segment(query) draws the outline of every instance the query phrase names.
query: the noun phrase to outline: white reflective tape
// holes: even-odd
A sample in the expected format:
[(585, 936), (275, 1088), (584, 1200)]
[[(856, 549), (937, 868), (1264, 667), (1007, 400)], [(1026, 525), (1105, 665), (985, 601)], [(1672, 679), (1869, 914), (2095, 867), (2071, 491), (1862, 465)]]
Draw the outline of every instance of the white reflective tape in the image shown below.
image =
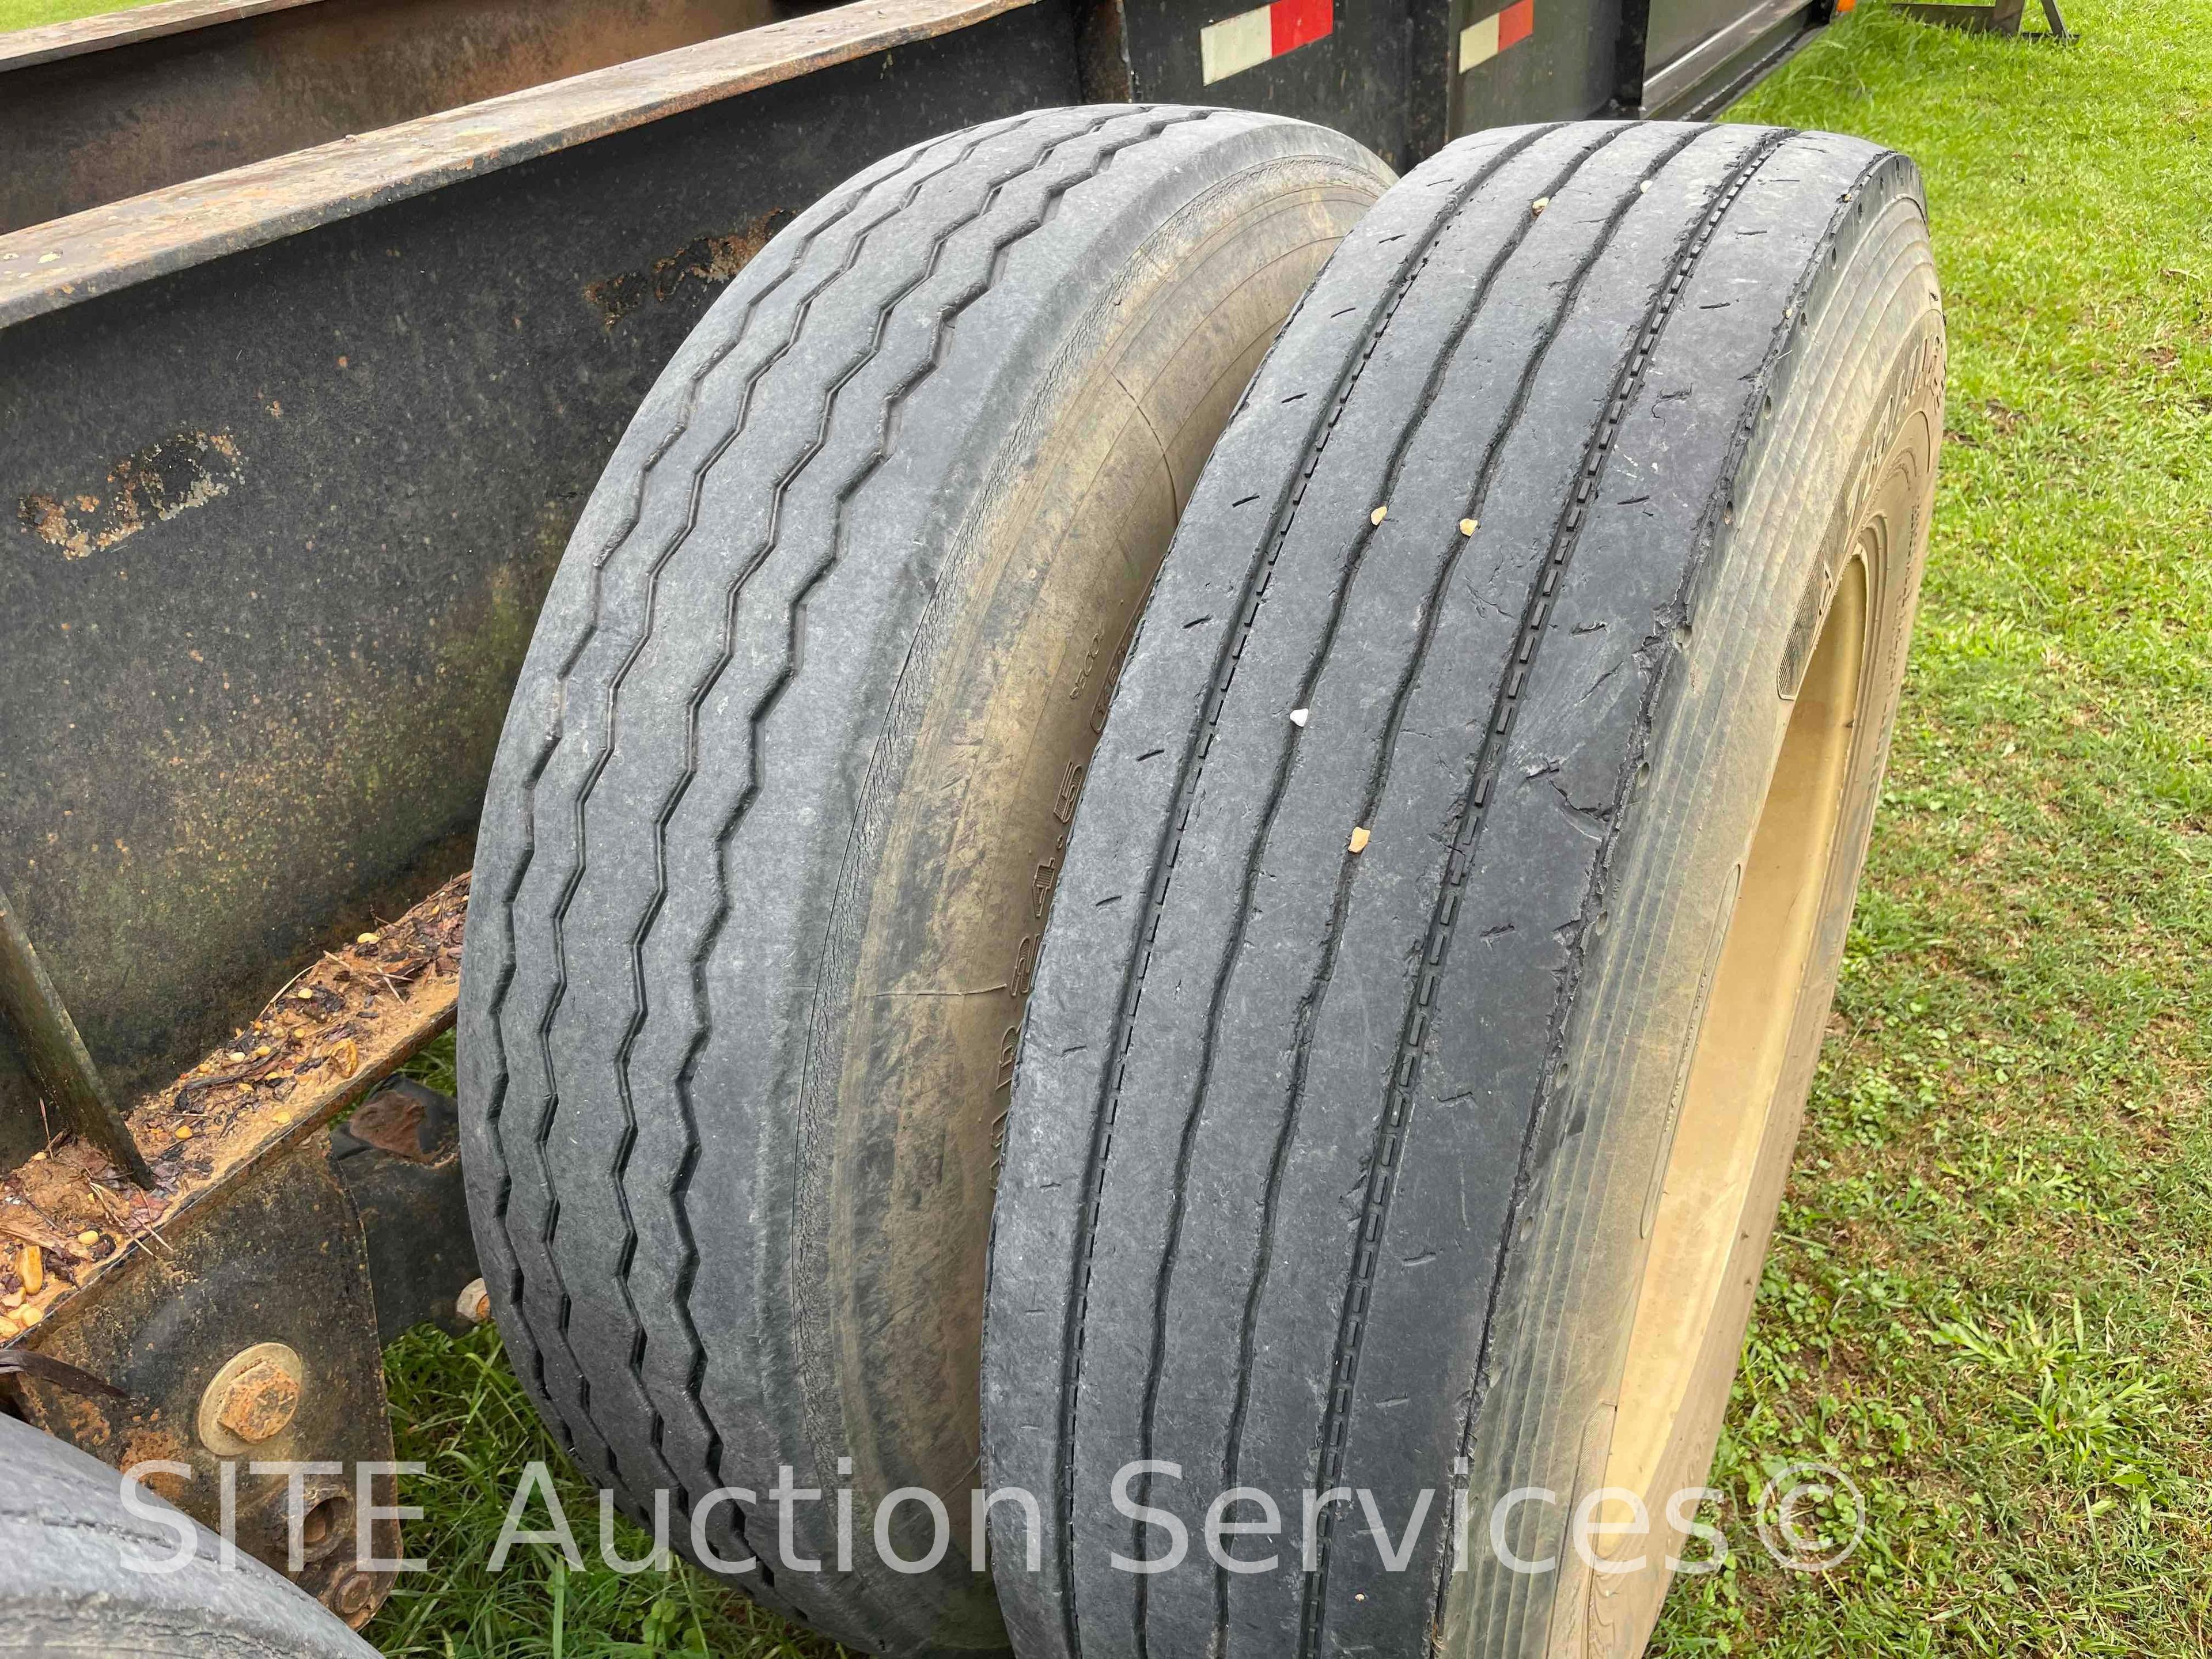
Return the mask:
[[(1203, 83), (1209, 84), (1267, 62), (1273, 55), (1273, 31), (1270, 6), (1262, 6), (1204, 27), (1200, 33)], [(1494, 40), (1495, 19), (1492, 20)]]
[(1497, 55), (1498, 51), (1499, 16), (1494, 14), (1463, 29), (1459, 41), (1459, 69), (1462, 72)]

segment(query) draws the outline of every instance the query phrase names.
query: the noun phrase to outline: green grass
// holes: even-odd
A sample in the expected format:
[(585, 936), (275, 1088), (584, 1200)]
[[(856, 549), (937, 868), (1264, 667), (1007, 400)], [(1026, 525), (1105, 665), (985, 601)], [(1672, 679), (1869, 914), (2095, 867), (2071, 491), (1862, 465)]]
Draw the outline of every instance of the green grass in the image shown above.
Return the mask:
[(136, 9), (137, 5), (149, 3), (149, 0), (0, 0), (0, 33), (76, 19), (104, 12)]
[[(601, 1559), (597, 1495), (562, 1461), (506, 1363), (495, 1330), (488, 1327), (457, 1341), (426, 1327), (395, 1343), (386, 1359), (398, 1458), (427, 1464), (428, 1475), (404, 1482), (403, 1500), (426, 1507), (427, 1518), (407, 1527), (406, 1553), (433, 1564), (430, 1573), (401, 1576), (398, 1589), (367, 1632), (386, 1655), (459, 1659), (650, 1659), (663, 1655), (710, 1654), (750, 1659), (830, 1659), (840, 1650), (732, 1597), (693, 1568), (617, 1574)], [(574, 1571), (556, 1544), (520, 1545), (497, 1576), (488, 1566), (522, 1470), (533, 1459), (549, 1465), (565, 1519), (586, 1565)], [(643, 1532), (617, 1519), (616, 1552), (626, 1561), (643, 1561), (652, 1547)], [(550, 1529), (551, 1516), (535, 1502), (519, 1523), (526, 1530)]]
[[(1734, 1554), (1729, 1571), (1677, 1587), (1655, 1650), (1668, 1655), (2192, 1654), (2212, 1644), (2212, 1121), (2206, 1091), (2212, 972), (2212, 0), (2101, 0), (2067, 7), (2083, 39), (2071, 48), (1965, 37), (1866, 10), (1830, 32), (1735, 112), (1739, 118), (1857, 132), (1912, 153), (1925, 172), (1954, 349), (1941, 500), (1907, 699), (1835, 1018), (1716, 1471)], [(483, 1571), (514, 1470), (532, 1456), (559, 1464), (485, 1333), (459, 1345), (418, 1334), (389, 1357), (403, 1451), (433, 1465), (410, 1495), (432, 1510), (410, 1545), (437, 1565), (381, 1613), (368, 1634), (393, 1655), (640, 1655), (703, 1647), (742, 1658), (826, 1652), (721, 1603), (695, 1574), (565, 1573), (539, 1554), (495, 1583)], [(1742, 1517), (1769, 1468), (1807, 1455), (1847, 1466), (1865, 1493), (1869, 1534), (1856, 1557), (1824, 1576), (1771, 1567)], [(596, 1516), (574, 1482), (562, 1491), (590, 1533)]]
[(1894, 757), (1832, 1025), (1715, 1474), (1739, 1516), (1771, 1466), (1808, 1455), (1847, 1466), (1864, 1492), (1869, 1532), (1859, 1554), (1828, 1576), (1785, 1574), (1735, 1524), (1736, 1571), (1678, 1587), (1662, 1631), (1663, 1654), (2205, 1654), (2212, 1642), (2212, 1142), (2206, 1086), (2212, 979), (2212, 4), (2203, 0), (2067, 4), (2076, 46), (1975, 38), (1869, 12), (1829, 33), (1733, 113), (1738, 118), (1856, 132), (1911, 153), (1924, 171), (1953, 348), (1946, 445), (1926, 591)]

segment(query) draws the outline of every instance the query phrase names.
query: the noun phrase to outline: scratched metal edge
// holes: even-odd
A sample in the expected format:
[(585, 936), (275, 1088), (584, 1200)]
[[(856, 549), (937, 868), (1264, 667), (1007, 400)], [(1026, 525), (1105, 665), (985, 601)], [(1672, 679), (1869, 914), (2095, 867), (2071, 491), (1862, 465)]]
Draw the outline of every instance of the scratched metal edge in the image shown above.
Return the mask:
[(0, 34), (0, 74), (46, 63), (247, 19), (310, 4), (322, 3), (324, 0), (166, 0), (130, 10), (108, 12)]
[(0, 236), (0, 328), (452, 184), (821, 70), (975, 25), (1041, 0), (854, 0), (830, 11), (775, 23), (568, 78), (173, 185)]

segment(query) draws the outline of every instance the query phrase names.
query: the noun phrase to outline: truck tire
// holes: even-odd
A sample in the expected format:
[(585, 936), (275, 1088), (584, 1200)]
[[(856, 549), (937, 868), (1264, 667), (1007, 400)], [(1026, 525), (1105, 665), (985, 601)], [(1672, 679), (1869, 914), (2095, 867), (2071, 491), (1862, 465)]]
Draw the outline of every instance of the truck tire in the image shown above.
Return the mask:
[[(1048, 1516), (1038, 1571), (1024, 1570), (1018, 1515), (994, 1510), (992, 1554), (1008, 1626), (1024, 1656), (1634, 1654), (1646, 1640), (1689, 1514), (1662, 1499), (1704, 1481), (1826, 1017), (1894, 712), (1923, 556), (1941, 418), (1944, 332), (1917, 174), (1908, 160), (1850, 138), (1737, 126), (1590, 123), (1489, 131), (1451, 145), (1386, 195), (1324, 270), (1209, 460), (1145, 614), (1079, 805), (1019, 1059), (991, 1258), (984, 1401), (988, 1483), (1037, 1492)], [(1650, 1535), (1596, 1529), (1634, 1518), (1628, 1495), (1650, 1506)]]
[(242, 1553), (225, 1568), (218, 1540), (147, 1490), (136, 1501), (161, 1518), (133, 1514), (123, 1503), (118, 1474), (81, 1451), (0, 1411), (0, 1655), (98, 1656), (116, 1659), (374, 1659), (374, 1650), (313, 1597)]
[[(1128, 630), (1210, 446), (1310, 276), (1392, 177), (1357, 143), (1310, 125), (1240, 112), (1118, 106), (1041, 112), (951, 134), (879, 162), (793, 221), (732, 283), (647, 398), (582, 516), (538, 626), (490, 781), (478, 847), (459, 1026), (465, 1158), (477, 1244), (510, 1355), (553, 1429), (586, 1472), (641, 1516), (667, 1492), (679, 1548), (711, 1492), (700, 1560), (849, 1646), (896, 1655), (1000, 1650), (1006, 1640), (987, 1576), (968, 1559), (968, 1492), (979, 1452), (977, 1367), (991, 1191), (1013, 1044), (1069, 812)], [(853, 1492), (851, 1570), (841, 1571), (833, 1500), (778, 1500), (775, 1487)], [(889, 1535), (902, 1567), (870, 1544), (876, 1506), (899, 1495)], [(793, 1511), (789, 1551), (778, 1543), (778, 1504)]]

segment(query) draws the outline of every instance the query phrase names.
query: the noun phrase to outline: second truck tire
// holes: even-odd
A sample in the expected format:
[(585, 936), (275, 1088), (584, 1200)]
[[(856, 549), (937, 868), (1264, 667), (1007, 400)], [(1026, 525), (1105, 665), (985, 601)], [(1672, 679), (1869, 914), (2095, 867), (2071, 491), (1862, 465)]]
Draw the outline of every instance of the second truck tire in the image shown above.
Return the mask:
[[(583, 514), (538, 623), (489, 784), (478, 848), (459, 1023), (465, 1154), (479, 1253), (512, 1359), (549, 1421), (588, 1474), (641, 1516), (666, 1492), (674, 1542), (769, 1603), (868, 1653), (999, 1651), (1004, 1627), (965, 1542), (978, 1439), (976, 1370), (997, 1126), (1066, 825), (1131, 624), (1213, 440), (1310, 277), (1391, 179), (1357, 143), (1312, 125), (1237, 112), (1117, 106), (1042, 112), (950, 135), (876, 164), (795, 219), (734, 280), (646, 398)], [(903, 1571), (872, 1547), (871, 1517), (895, 1494), (889, 1538)], [(837, 1488), (851, 1489), (854, 1560), (840, 1562)], [(949, 1511), (951, 1543), (933, 1556), (932, 1500)]]
[(228, 1560), (221, 1540), (140, 1486), (127, 1500), (119, 1474), (86, 1454), (0, 1411), (0, 1655), (14, 1659), (376, 1659), (375, 1650), (306, 1592), (243, 1553)]
[(1646, 1639), (1698, 1505), (1826, 1015), (1895, 709), (1926, 539), (1942, 401), (1944, 330), (1917, 174), (1905, 159), (1852, 139), (1754, 128), (1595, 123), (1489, 131), (1455, 143), (1401, 182), (1345, 243), (1277, 345), (1194, 492), (1134, 644), (1078, 814), (1020, 1056), (993, 1246), (984, 1397), (988, 1484), (1037, 1493), (1046, 1521), (1036, 1571), (1015, 1510), (994, 1510), (993, 1555), (1009, 1626), (1024, 1659), (1634, 1654)]

